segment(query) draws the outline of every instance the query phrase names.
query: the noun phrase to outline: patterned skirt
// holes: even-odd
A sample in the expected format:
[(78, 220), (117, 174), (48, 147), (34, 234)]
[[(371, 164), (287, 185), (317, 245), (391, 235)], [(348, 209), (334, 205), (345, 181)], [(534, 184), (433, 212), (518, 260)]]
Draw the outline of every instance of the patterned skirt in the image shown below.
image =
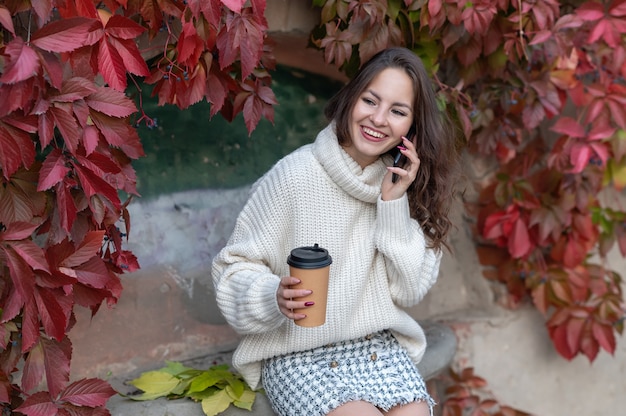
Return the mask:
[(383, 331), (355, 340), (341, 342), (305, 351), (274, 357), (265, 361), (262, 374), (264, 387), (273, 409), (279, 416), (323, 416), (338, 407), (351, 401), (366, 401), (385, 411), (397, 406), (423, 400), (429, 405), (431, 416), (435, 403), (426, 388), (424, 381), (404, 350), (389, 331)]

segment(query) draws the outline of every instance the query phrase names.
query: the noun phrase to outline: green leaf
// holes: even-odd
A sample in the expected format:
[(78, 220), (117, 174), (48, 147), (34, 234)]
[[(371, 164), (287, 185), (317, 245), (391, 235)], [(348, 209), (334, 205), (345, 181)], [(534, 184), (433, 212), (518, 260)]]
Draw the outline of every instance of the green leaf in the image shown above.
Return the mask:
[(233, 399), (239, 399), (242, 395), (246, 388), (246, 386), (243, 381), (233, 378), (231, 379), (227, 379), (229, 386), (226, 387), (226, 391), (230, 394), (231, 394)]
[(392, 21), (395, 21), (398, 16), (400, 11), (402, 7), (402, 0), (389, 0), (388, 3), (387, 15), (389, 16)]
[(216, 371), (212, 369), (203, 372), (192, 380), (189, 390), (189, 393), (199, 392), (203, 391), (209, 387), (213, 386), (222, 381), (226, 378), (232, 377), (233, 376), (229, 373), (225, 375), (223, 371)]
[(196, 392), (192, 392), (188, 391), (186, 395), (191, 399), (198, 402), (203, 400), (213, 395), (218, 391), (222, 390), (222, 388), (214, 386), (212, 386), (202, 391)]
[(228, 408), (232, 402), (232, 400), (228, 393), (224, 390), (220, 390), (212, 396), (205, 399), (201, 402), (203, 412), (208, 416), (214, 416), (222, 412)]
[(140, 377), (128, 382), (145, 393), (137, 396), (131, 396), (132, 399), (137, 400), (152, 400), (160, 397), (164, 397), (172, 393), (177, 387), (180, 381), (178, 378), (162, 371), (151, 371), (143, 373)]

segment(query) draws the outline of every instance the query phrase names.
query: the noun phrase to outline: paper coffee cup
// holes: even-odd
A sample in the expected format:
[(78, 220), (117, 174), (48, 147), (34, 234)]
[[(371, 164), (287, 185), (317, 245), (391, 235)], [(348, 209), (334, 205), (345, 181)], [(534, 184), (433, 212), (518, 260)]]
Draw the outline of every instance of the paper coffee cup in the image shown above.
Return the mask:
[(305, 318), (294, 321), (297, 325), (305, 327), (313, 327), (323, 325), (326, 319), (326, 312), (330, 266), (332, 259), (327, 250), (314, 243), (314, 246), (299, 247), (292, 250), (287, 260), (290, 267), (290, 275), (301, 280), (299, 284), (290, 286), (293, 289), (305, 289), (312, 290), (311, 294), (305, 297), (295, 298), (299, 301), (313, 301), (315, 305), (301, 309), (294, 309), (294, 312), (307, 315)]

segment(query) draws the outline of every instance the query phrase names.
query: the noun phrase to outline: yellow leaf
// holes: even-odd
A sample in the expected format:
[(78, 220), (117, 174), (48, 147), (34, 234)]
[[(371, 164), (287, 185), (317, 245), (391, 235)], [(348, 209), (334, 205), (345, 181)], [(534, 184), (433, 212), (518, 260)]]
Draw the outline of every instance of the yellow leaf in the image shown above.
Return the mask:
[(220, 390), (210, 397), (203, 399), (201, 403), (203, 412), (208, 416), (214, 416), (222, 412), (228, 408), (232, 402), (232, 400), (228, 393), (224, 390)]
[(233, 403), (236, 407), (244, 409), (251, 411), (256, 397), (256, 393), (253, 391), (249, 390), (245, 390), (239, 399), (234, 401)]
[(626, 164), (620, 164), (622, 165), (616, 164), (613, 160), (612, 174), (613, 172), (613, 181), (617, 189), (619, 190), (623, 189), (626, 185)]
[(135, 400), (151, 400), (160, 397), (166, 396), (172, 392), (179, 384), (179, 379), (169, 374), (159, 371), (150, 371), (143, 373), (140, 377), (128, 382), (132, 385), (145, 392), (144, 394), (137, 396), (131, 396)]

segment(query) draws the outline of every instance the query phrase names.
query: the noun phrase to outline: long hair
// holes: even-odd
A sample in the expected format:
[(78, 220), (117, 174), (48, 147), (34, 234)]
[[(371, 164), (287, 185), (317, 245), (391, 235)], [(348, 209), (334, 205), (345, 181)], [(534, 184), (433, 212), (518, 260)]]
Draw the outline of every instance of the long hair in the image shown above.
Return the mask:
[(412, 130), (416, 132), (413, 142), (415, 143), (420, 163), (416, 179), (407, 190), (411, 216), (419, 222), (430, 242), (429, 247), (441, 249), (442, 245), (450, 248), (445, 239), (452, 227), (450, 212), (455, 190), (455, 185), (459, 159), (453, 130), (447, 114), (438, 108), (432, 80), (428, 75), (420, 58), (408, 49), (401, 47), (392, 47), (379, 52), (363, 65), (353, 79), (328, 101), (324, 112), (327, 119), (335, 122), (336, 134), (340, 145), (350, 144), (350, 120), (352, 111), (359, 97), (381, 71), (388, 68), (396, 68), (404, 70), (412, 81), (414, 93), (414, 117)]

